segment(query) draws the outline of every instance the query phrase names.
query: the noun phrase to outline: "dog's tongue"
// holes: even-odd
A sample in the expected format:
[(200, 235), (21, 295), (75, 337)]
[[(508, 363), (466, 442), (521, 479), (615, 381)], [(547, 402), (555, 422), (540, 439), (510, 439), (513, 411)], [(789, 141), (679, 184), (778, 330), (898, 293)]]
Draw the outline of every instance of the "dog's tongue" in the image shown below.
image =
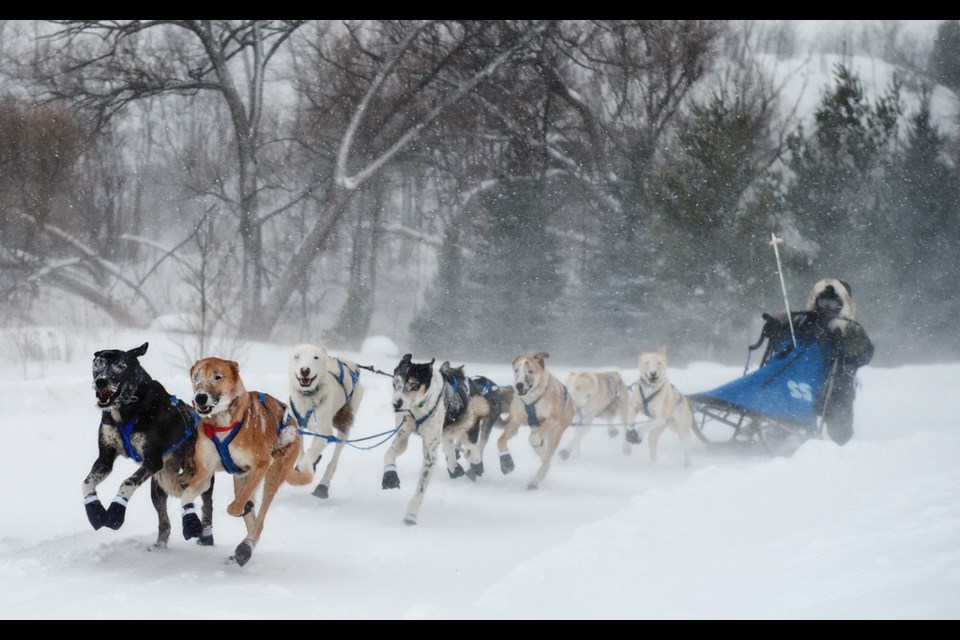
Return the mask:
[(106, 404), (109, 400), (112, 394), (108, 389), (101, 389), (96, 392), (98, 400), (101, 404)]

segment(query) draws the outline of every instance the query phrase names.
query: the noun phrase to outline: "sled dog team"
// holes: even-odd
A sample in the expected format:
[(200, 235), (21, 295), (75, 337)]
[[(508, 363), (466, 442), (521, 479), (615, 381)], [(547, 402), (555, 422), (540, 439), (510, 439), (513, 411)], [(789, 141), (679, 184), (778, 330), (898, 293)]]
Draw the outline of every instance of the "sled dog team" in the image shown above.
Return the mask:
[[(118, 529), (124, 524), (127, 503), (137, 488), (149, 479), (151, 498), (158, 515), (157, 549), (167, 547), (171, 528), (166, 502), (169, 496), (180, 498), (183, 536), (202, 545), (213, 545), (213, 485), (219, 471), (232, 475), (234, 492), (226, 513), (243, 519), (247, 533), (228, 560), (242, 566), (250, 560), (261, 535), (268, 511), (282, 483), (298, 486), (313, 484), (318, 464), (330, 443), (334, 450), (311, 494), (325, 500), (364, 393), (357, 363), (330, 355), (323, 345), (300, 344), (293, 349), (289, 359), (289, 403), (244, 386), (238, 362), (212, 357), (196, 360), (189, 372), (193, 394), (189, 404), (169, 394), (139, 363), (149, 344), (129, 350), (109, 349), (95, 352), (92, 371), (97, 406), (101, 411), (97, 457), (82, 486), (85, 511), (92, 527)], [(628, 387), (617, 372), (574, 372), (563, 383), (546, 368), (547, 351), (513, 358), (513, 385), (501, 386), (482, 376), (469, 376), (448, 362), (414, 362), (411, 354), (404, 355), (393, 371), (392, 405), (396, 416), (395, 435), (384, 456), (383, 490), (401, 487), (396, 462), (415, 432), (420, 438), (424, 454), (416, 488), (408, 503), (404, 523), (415, 526), (441, 448), (449, 477), (475, 480), (484, 474), (483, 452), (495, 425), (504, 427), (496, 442), (501, 472), (507, 474), (516, 469), (508, 445), (523, 424), (530, 426), (529, 442), (541, 462), (526, 487), (534, 491), (547, 477), (555, 452), (563, 459), (579, 455), (581, 440), (595, 419), (614, 419), (625, 427), (621, 448), (625, 454), (646, 435), (651, 463), (656, 461), (658, 438), (667, 429), (674, 431), (683, 446), (685, 466), (689, 466), (694, 417), (684, 397), (668, 379), (666, 349), (638, 355), (639, 380)], [(141, 465), (124, 481), (106, 509), (97, 495), (97, 487), (108, 477), (119, 455)], [(570, 425), (575, 433), (564, 449), (559, 446)], [(620, 431), (608, 423), (609, 436), (617, 437)], [(194, 503), (198, 498), (203, 502), (199, 517)], [(636, 424), (640, 413), (647, 419)]]

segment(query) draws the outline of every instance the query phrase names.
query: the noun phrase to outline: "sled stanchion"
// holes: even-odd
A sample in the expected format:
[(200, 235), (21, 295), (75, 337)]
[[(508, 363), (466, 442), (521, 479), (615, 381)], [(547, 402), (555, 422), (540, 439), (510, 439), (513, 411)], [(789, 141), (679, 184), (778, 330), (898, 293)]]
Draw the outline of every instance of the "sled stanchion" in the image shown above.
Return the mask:
[(771, 233), (771, 239), (770, 243), (774, 249), (779, 277), (784, 297), (785, 306), (787, 317), (787, 322), (790, 328), (791, 337), (794, 348), (797, 343), (794, 331), (792, 316), (791, 314), (782, 271), (780, 258), (778, 249), (778, 245), (783, 243), (782, 238), (778, 238), (774, 233)]

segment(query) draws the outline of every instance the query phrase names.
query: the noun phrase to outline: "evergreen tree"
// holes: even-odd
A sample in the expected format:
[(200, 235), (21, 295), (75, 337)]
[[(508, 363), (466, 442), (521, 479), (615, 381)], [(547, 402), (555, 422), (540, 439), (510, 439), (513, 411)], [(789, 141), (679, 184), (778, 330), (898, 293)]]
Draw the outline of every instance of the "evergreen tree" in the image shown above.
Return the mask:
[(898, 156), (887, 184), (890, 216), (886, 234), (896, 267), (891, 283), (899, 298), (891, 314), (891, 321), (912, 348), (926, 348), (932, 357), (944, 348), (944, 338), (951, 342), (950, 349), (960, 345), (953, 323), (960, 312), (960, 299), (956, 297), (957, 267), (957, 254), (960, 249), (960, 186), (955, 168), (945, 160), (945, 140), (931, 121), (929, 93), (923, 97), (918, 113), (911, 118), (905, 151)]
[(938, 28), (931, 54), (929, 68), (930, 77), (936, 82), (949, 88), (960, 96), (960, 20), (949, 20), (941, 23)]
[(859, 78), (845, 65), (837, 65), (835, 72), (835, 86), (827, 92), (815, 114), (813, 135), (808, 138), (802, 126), (788, 141), (788, 166), (792, 173), (792, 181), (782, 200), (784, 226), (795, 226), (802, 239), (813, 247), (806, 257), (805, 264), (798, 264), (804, 279), (812, 282), (827, 273), (842, 277), (857, 273), (869, 274), (875, 283), (880, 282), (889, 264), (884, 260), (884, 238), (873, 232), (882, 228), (885, 218), (881, 196), (896, 142), (897, 127), (902, 110), (897, 81), (872, 105), (867, 102)]

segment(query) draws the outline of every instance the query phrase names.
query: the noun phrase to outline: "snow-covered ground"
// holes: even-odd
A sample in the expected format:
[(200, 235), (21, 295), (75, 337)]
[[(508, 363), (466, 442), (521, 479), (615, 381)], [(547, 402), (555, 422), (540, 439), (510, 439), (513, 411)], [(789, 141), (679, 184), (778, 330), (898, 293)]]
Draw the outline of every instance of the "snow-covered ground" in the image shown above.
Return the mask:
[[(178, 502), (169, 501), (174, 530), (168, 550), (151, 552), (157, 522), (146, 484), (131, 499), (125, 524), (119, 531), (91, 529), (82, 507), (81, 484), (95, 457), (98, 419), (89, 372), (93, 350), (151, 344), (141, 363), (174, 394), (189, 398), (189, 380), (181, 349), (162, 332), (103, 332), (98, 336), (68, 335), (49, 330), (43, 337), (46, 350), (31, 355), (21, 339), (23, 359), (8, 344), (0, 377), (8, 449), (0, 473), (6, 492), (0, 532), (0, 617), (7, 619), (545, 619), (741, 618), (955, 619), (960, 617), (960, 426), (950, 400), (960, 385), (960, 364), (861, 369), (854, 440), (842, 448), (828, 441), (809, 441), (791, 458), (737, 455), (695, 442), (692, 468), (683, 469), (680, 447), (670, 433), (663, 436), (657, 466), (649, 465), (645, 443), (628, 456), (599, 428), (584, 440), (581, 457), (556, 463), (538, 492), (524, 489), (536, 466), (525, 426), (511, 444), (517, 471), (501, 475), (492, 442), (485, 454), (487, 473), (475, 484), (437, 468), (416, 527), (401, 523), (421, 462), (418, 438), (399, 460), (400, 490), (380, 488), (384, 446), (345, 450), (327, 501), (312, 497), (310, 487), (282, 486), (252, 560), (243, 568), (223, 562), (245, 535), (242, 522), (224, 512), (233, 488), (225, 473), (217, 477), (214, 548), (182, 540)], [(287, 399), (286, 361), (292, 344), (247, 344), (237, 356), (247, 387)], [(354, 433), (355, 439), (392, 430), (390, 378), (365, 371), (360, 380), (368, 387)], [(741, 368), (699, 363), (669, 372), (681, 391), (700, 392), (740, 376)], [(388, 340), (379, 340), (357, 353), (330, 352), (391, 372), (400, 355)], [(509, 363), (467, 363), (467, 372), (510, 383)], [(136, 465), (121, 459), (98, 493), (106, 502)], [(620, 370), (627, 381), (636, 380), (637, 370)], [(570, 367), (550, 367), (562, 380)], [(443, 355), (413, 354), (418, 361)]]

